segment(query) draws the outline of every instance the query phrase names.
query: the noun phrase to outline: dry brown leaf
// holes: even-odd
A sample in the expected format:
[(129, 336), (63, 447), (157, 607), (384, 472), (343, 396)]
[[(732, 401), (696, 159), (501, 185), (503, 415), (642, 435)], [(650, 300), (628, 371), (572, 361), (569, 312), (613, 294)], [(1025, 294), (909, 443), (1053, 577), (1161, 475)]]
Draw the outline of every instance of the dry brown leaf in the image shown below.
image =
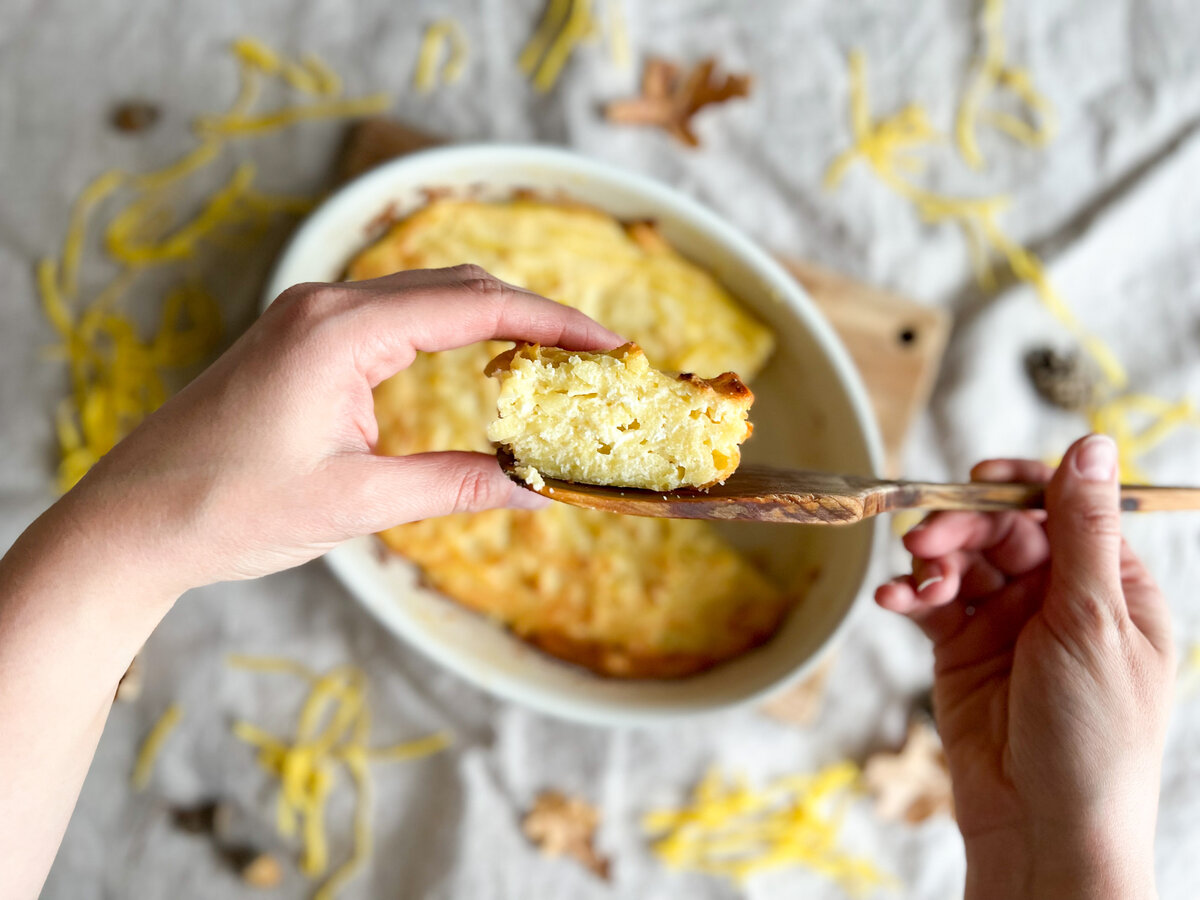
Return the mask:
[(822, 705), (829, 676), (833, 666), (834, 658), (831, 654), (805, 679), (769, 701), (762, 706), (762, 711), (769, 716), (785, 723), (802, 726), (811, 725), (819, 715)]
[(262, 889), (268, 889), (276, 887), (282, 883), (284, 875), (282, 865), (276, 857), (268, 853), (261, 853), (254, 857), (241, 868), (240, 874), (244, 883), (252, 887)]
[(647, 60), (643, 73), (640, 96), (611, 102), (604, 108), (607, 119), (615, 124), (654, 125), (663, 128), (688, 146), (699, 146), (699, 141), (692, 128), (692, 119), (702, 108), (738, 97), (748, 96), (752, 82), (750, 76), (742, 74), (718, 75), (714, 58), (704, 59), (683, 76), (678, 65), (666, 60), (653, 57)]
[(523, 832), (547, 856), (565, 855), (574, 858), (599, 877), (606, 880), (609, 876), (609, 860), (596, 852), (594, 845), (594, 835), (599, 822), (599, 815), (596, 809), (585, 801), (553, 790), (541, 792), (522, 824)]
[(933, 725), (921, 717), (910, 722), (906, 743), (899, 753), (877, 753), (868, 758), (863, 770), (863, 781), (875, 799), (876, 814), (884, 819), (915, 824), (941, 812), (954, 818), (954, 807), (950, 778), (941, 741)]

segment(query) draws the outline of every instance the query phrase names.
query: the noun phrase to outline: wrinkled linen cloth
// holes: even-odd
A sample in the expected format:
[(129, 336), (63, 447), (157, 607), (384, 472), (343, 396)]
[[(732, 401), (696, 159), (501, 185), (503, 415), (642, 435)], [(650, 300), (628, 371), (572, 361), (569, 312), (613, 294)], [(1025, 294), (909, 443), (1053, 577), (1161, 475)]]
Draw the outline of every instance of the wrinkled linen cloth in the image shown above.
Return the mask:
[[(977, 45), (977, 3), (960, 0), (665, 1), (624, 4), (635, 61), (648, 51), (689, 61), (714, 53), (729, 69), (755, 74), (752, 98), (707, 112), (696, 122), (703, 148), (690, 152), (657, 130), (610, 127), (596, 112), (601, 101), (634, 93), (639, 72), (618, 67), (602, 42), (581, 47), (549, 96), (536, 95), (514, 61), (541, 13), (538, 1), (194, 3), (96, 1), (82, 6), (7, 0), (0, 12), (0, 516), (5, 547), (53, 497), (53, 409), (66, 390), (65, 369), (39, 355), (54, 338), (35, 301), (34, 260), (58, 252), (72, 198), (95, 173), (114, 165), (139, 170), (164, 164), (193, 145), (186, 129), (192, 115), (225, 107), (237, 86), (226, 48), (234, 36), (251, 34), (288, 53), (315, 52), (345, 76), (350, 95), (390, 90), (397, 118), (457, 140), (537, 141), (567, 146), (660, 179), (712, 206), (767, 247), (820, 262), (954, 313), (956, 328), (932, 404), (910, 437), (906, 475), (958, 479), (982, 456), (1052, 456), (1085, 430), (1082, 420), (1039, 404), (1022, 373), (1022, 356), (1031, 345), (1070, 341), (1023, 285), (989, 295), (975, 286), (963, 237), (951, 226), (928, 226), (859, 164), (835, 192), (821, 189), (823, 168), (849, 142), (847, 51), (864, 49), (877, 114), (919, 100), (947, 133)], [(236, 717), (289, 735), (303, 688), (284, 677), (232, 671), (222, 662), (227, 651), (286, 655), (322, 668), (350, 660), (368, 669), (379, 744), (449, 728), (458, 738), (453, 750), (412, 764), (377, 765), (376, 854), (345, 898), (840, 898), (840, 888), (804, 870), (778, 871), (740, 885), (666, 870), (652, 856), (638, 823), (647, 806), (676, 803), (713, 763), (760, 780), (899, 745), (912, 702), (930, 683), (930, 650), (913, 626), (872, 607), (867, 589), (838, 655), (816, 725), (802, 730), (745, 710), (644, 729), (592, 729), (543, 717), (469, 687), (384, 631), (320, 563), (255, 582), (212, 586), (183, 598), (145, 647), (146, 687), (139, 701), (114, 708), (43, 896), (50, 899), (254, 897), (203, 840), (170, 827), (168, 809), (216, 796), (236, 798), (242, 827), (253, 840), (272, 847), (275, 788), (227, 731)], [(1011, 0), (1006, 27), (1011, 61), (1028, 67), (1060, 112), (1059, 138), (1038, 152), (984, 129), (985, 173), (970, 172), (950, 150), (934, 155), (923, 182), (950, 192), (1012, 192), (1004, 226), (1045, 258), (1052, 276), (1083, 322), (1115, 346), (1139, 390), (1200, 398), (1200, 9), (1182, 0)], [(1192, 898), (1200, 879), (1200, 694), (1178, 696), (1167, 747), (1157, 845), (1159, 885), (1163, 898)], [(864, 800), (847, 817), (842, 844), (899, 879), (904, 897), (940, 900), (961, 896), (965, 865), (954, 823), (936, 818), (916, 827), (877, 821)], [(1127, 519), (1128, 538), (1166, 588), (1181, 648), (1200, 640), (1200, 515), (1176, 514)], [(548, 786), (584, 796), (603, 807), (598, 847), (613, 858), (613, 881), (603, 884), (570, 860), (542, 858), (519, 832), (520, 816)], [(258, 163), (264, 189), (298, 194), (322, 187), (342, 127), (316, 122), (235, 148)], [(423, 27), (445, 15), (463, 24), (471, 50), (464, 81), (421, 97), (410, 86)], [(225, 270), (221, 300), (231, 336), (251, 322), (274, 243)], [(186, 709), (145, 793), (132, 793), (128, 778), (140, 740), (171, 699)], [(1159, 483), (1200, 482), (1200, 437), (1185, 431), (1144, 460)], [(119, 134), (106, 121), (112, 104), (134, 96), (161, 104), (163, 119), (142, 137)], [(341, 782), (329, 809), (333, 861), (349, 852), (350, 785)], [(907, 559), (891, 535), (871, 566), (869, 585), (906, 566)], [(313, 890), (290, 863), (279, 896), (306, 897)], [(103, 271), (88, 266), (85, 283), (102, 283)]]

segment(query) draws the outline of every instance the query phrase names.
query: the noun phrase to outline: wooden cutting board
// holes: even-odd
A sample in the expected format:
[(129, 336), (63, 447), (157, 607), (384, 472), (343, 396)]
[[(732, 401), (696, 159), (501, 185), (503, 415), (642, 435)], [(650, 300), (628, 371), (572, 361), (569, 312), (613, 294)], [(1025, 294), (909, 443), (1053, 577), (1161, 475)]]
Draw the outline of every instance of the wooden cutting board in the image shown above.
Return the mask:
[[(887, 474), (900, 475), (903, 445), (910, 426), (928, 402), (950, 329), (949, 315), (880, 289), (874, 288), (817, 265), (783, 256), (780, 261), (801, 283), (836, 330), (858, 368), (873, 405), (887, 457)], [(380, 118), (364, 120), (349, 128), (335, 172), (339, 181), (349, 180), (381, 163), (398, 156), (444, 143), (439, 139), (392, 120)]]

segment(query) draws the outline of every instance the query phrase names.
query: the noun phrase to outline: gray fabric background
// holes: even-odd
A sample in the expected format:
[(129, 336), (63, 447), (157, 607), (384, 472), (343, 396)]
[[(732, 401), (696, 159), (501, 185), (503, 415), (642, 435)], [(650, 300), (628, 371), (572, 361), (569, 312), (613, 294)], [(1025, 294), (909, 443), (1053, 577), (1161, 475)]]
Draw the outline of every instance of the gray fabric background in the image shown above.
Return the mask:
[[(700, 121), (704, 149), (689, 153), (656, 131), (610, 128), (595, 114), (598, 101), (632, 92), (637, 74), (615, 68), (602, 45), (579, 51), (553, 95), (536, 97), (513, 64), (539, 13), (539, 2), (158, 2), (5, 0), (0, 5), (0, 530), (5, 545), (52, 499), (52, 408), (65, 389), (64, 370), (38, 357), (52, 335), (33, 298), (33, 261), (58, 247), (72, 197), (100, 169), (160, 166), (186, 148), (189, 117), (228, 103), (236, 82), (224, 49), (233, 36), (252, 33), (288, 52), (316, 51), (344, 75), (351, 93), (392, 90), (398, 117), (453, 138), (554, 142), (659, 177), (716, 208), (769, 247), (810, 258), (954, 311), (959, 323), (934, 402), (913, 435), (906, 466), (913, 477), (962, 477), (973, 460), (992, 454), (1048, 455), (1082, 432), (1080, 421), (1037, 405), (1019, 368), (1028, 345), (1064, 337), (1025, 288), (988, 298), (973, 286), (964, 246), (953, 228), (929, 228), (860, 168), (832, 195), (819, 187), (823, 167), (848, 140), (845, 52), (855, 45), (867, 50), (877, 111), (918, 99), (948, 128), (974, 44), (975, 1), (926, 0), (626, 3), (634, 49), (688, 59), (711, 53), (758, 78), (753, 96)], [(459, 736), (454, 751), (412, 765), (378, 766), (377, 855), (345, 897), (513, 898), (838, 897), (839, 890), (804, 871), (770, 874), (740, 889), (706, 878), (669, 874), (652, 861), (636, 823), (648, 802), (677, 800), (714, 761), (759, 778), (855, 756), (900, 740), (910, 699), (929, 682), (929, 652), (915, 629), (864, 604), (839, 656), (819, 726), (803, 733), (745, 711), (643, 731), (600, 730), (556, 722), (494, 700), (437, 669), (381, 630), (319, 563), (254, 583), (210, 587), (183, 598), (146, 647), (147, 687), (139, 703), (115, 708), (44, 895), (66, 899), (255, 896), (218, 865), (205, 843), (168, 828), (166, 806), (220, 794), (240, 798), (243, 828), (269, 840), (275, 794), (226, 730), (235, 716), (287, 731), (301, 693), (285, 681), (228, 671), (220, 660), (230, 650), (290, 655), (321, 667), (352, 659), (369, 669), (381, 743), (448, 726)], [(1028, 65), (1061, 112), (1061, 137), (1043, 154), (985, 135), (990, 170), (970, 175), (948, 152), (933, 164), (930, 181), (948, 189), (1016, 191), (1006, 225), (1046, 257), (1060, 286), (1085, 322), (1118, 346), (1137, 386), (1167, 394), (1200, 391), (1200, 12), (1187, 0), (1012, 0), (1008, 26), (1011, 58)], [(1163, 898), (1191, 898), (1200, 879), (1200, 694), (1179, 697), (1167, 750), (1156, 859)], [(933, 820), (917, 828), (878, 823), (862, 805), (851, 814), (844, 842), (901, 878), (904, 896), (944, 900), (962, 891), (961, 842), (951, 822)], [(600, 844), (615, 859), (615, 880), (603, 886), (570, 862), (541, 860), (517, 830), (519, 814), (546, 785), (583, 793), (605, 808)], [(1128, 521), (1129, 537), (1167, 589), (1182, 648), (1200, 639), (1200, 516), (1179, 514)], [(263, 188), (292, 192), (318, 190), (339, 136), (337, 126), (310, 124), (286, 135), (240, 144), (235, 154), (259, 161)], [(465, 24), (472, 50), (465, 83), (420, 98), (408, 87), (422, 28), (447, 13)], [(211, 261), (232, 336), (249, 321), (278, 235), (257, 253)], [(132, 795), (126, 781), (139, 740), (171, 698), (187, 708), (145, 795)], [(1147, 461), (1156, 481), (1200, 482), (1200, 437), (1175, 436)], [(149, 96), (164, 105), (165, 119), (145, 137), (119, 136), (106, 126), (105, 109), (127, 96)], [(346, 851), (348, 804), (334, 803), (334, 858)], [(894, 541), (872, 572), (880, 578), (906, 562)], [(293, 873), (277, 896), (306, 896), (309, 888)]]

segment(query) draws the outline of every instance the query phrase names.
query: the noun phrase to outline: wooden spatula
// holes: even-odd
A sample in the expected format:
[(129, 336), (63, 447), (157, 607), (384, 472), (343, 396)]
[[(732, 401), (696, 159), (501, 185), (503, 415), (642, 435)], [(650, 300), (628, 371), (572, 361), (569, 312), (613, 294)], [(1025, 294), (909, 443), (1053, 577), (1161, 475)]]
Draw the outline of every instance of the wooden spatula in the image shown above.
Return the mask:
[[(783, 469), (746, 464), (724, 483), (707, 491), (681, 490), (664, 493), (635, 489), (578, 484), (546, 478), (544, 486), (536, 491), (544, 497), (575, 506), (635, 516), (824, 524), (850, 524), (881, 513), (905, 509), (990, 511), (1043, 508), (1044, 485), (1019, 483), (979, 483), (947, 484), (883, 480), (810, 471)], [(1122, 485), (1120, 494), (1123, 511), (1200, 510), (1200, 487), (1161, 487)], [(513, 457), (501, 450), (497, 457), (509, 478), (532, 490), (514, 471)]]

